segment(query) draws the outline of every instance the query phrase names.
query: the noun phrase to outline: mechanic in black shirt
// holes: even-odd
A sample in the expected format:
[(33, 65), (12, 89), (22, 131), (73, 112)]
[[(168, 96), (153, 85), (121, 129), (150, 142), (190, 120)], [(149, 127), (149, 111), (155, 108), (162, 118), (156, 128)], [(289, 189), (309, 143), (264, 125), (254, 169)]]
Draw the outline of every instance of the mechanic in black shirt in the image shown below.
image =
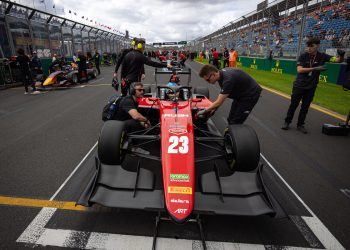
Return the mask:
[(218, 82), (221, 88), (221, 92), (215, 101), (206, 109), (198, 112), (198, 115), (203, 115), (207, 113), (212, 112), (221, 106), (227, 97), (233, 100), (229, 115), (227, 119), (229, 124), (243, 124), (258, 101), (262, 89), (253, 78), (241, 70), (234, 68), (225, 68), (219, 71), (214, 65), (204, 65), (198, 75), (212, 85)]
[(81, 52), (83, 51), (78, 51), (78, 56), (77, 60), (78, 68), (78, 81), (81, 82), (81, 79), (83, 75), (83, 71), (85, 76), (86, 77), (85, 82), (88, 83), (87, 64), (87, 60), (86, 56)]
[(130, 95), (123, 97), (119, 104), (118, 109), (114, 118), (116, 120), (124, 121), (125, 123), (127, 132), (131, 132), (147, 128), (151, 125), (148, 119), (138, 112), (138, 104), (137, 99), (143, 97), (144, 93), (144, 85), (140, 82), (135, 82), (130, 85)]
[(229, 52), (227, 48), (225, 46), (223, 54), (224, 60), (223, 60), (224, 62), (224, 66), (222, 67), (229, 67)]
[(20, 47), (17, 51), (18, 55), (16, 59), (17, 64), (18, 63), (22, 81), (25, 87), (25, 94), (28, 94), (29, 92), (28, 87), (30, 84), (33, 90), (33, 92), (31, 93), (35, 94), (37, 93), (36, 89), (35, 84), (33, 81), (29, 66), (30, 60), (28, 56), (26, 55), (25, 54), (23, 49), (21, 48)]
[(93, 57), (95, 64), (95, 66), (98, 72), (98, 76), (99, 75), (101, 74), (100, 69), (100, 65), (101, 57), (98, 51), (96, 50), (94, 55)]
[[(154, 67), (162, 68), (166, 66), (164, 64), (153, 61), (149, 58), (143, 54), (145, 47), (145, 40), (142, 38), (135, 38), (135, 49), (132, 50), (125, 55), (122, 63), (121, 80), (122, 78), (121, 85), (121, 90), (122, 96), (126, 96), (128, 90), (131, 83), (136, 82), (140, 82), (144, 76), (144, 64)], [(169, 69), (172, 65), (168, 65)]]
[(338, 50), (339, 57), (336, 58), (324, 53), (318, 52), (320, 45), (320, 40), (317, 38), (311, 38), (306, 42), (307, 47), (307, 51), (299, 56), (297, 63), (297, 75), (296, 79), (293, 84), (293, 88), (291, 98), (291, 102), (286, 116), (284, 125), (282, 127), (283, 130), (287, 130), (290, 128), (289, 126), (292, 121), (294, 114), (298, 106), (300, 101), (302, 101), (301, 107), (298, 118), (297, 125), (298, 130), (305, 134), (308, 133), (304, 125), (307, 113), (310, 105), (313, 99), (316, 89), (317, 85), (319, 81), (320, 72), (326, 70), (324, 66), (325, 63), (330, 61), (333, 62), (341, 62), (344, 60), (344, 56), (345, 52)]

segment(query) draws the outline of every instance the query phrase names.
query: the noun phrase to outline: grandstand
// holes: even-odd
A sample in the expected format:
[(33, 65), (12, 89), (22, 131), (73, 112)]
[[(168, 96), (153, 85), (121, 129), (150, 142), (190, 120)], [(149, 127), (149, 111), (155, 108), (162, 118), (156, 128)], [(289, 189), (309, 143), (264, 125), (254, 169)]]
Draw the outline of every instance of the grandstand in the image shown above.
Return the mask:
[(337, 48), (345, 49), (346, 51), (350, 51), (350, 0), (330, 0), (332, 1), (318, 0), (311, 1), (305, 0), (277, 0), (270, 3), (265, 1), (258, 5), (257, 10), (249, 13), (229, 23), (220, 29), (210, 34), (195, 40), (194, 45), (197, 51), (210, 48), (235, 48), (241, 56), (262, 57), (268, 57), (271, 51), (273, 57), (295, 59), (305, 48), (305, 41), (310, 37), (315, 36), (321, 38), (321, 50), (331, 54), (335, 54)]

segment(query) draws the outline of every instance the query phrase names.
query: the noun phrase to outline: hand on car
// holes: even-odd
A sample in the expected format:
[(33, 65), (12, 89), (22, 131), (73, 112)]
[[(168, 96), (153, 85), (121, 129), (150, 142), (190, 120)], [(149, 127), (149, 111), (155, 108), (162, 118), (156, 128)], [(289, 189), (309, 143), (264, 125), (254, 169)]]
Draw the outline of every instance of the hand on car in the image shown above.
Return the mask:
[(207, 110), (205, 109), (201, 109), (203, 110), (199, 110), (197, 113), (197, 117), (200, 118), (205, 118), (207, 113)]
[(141, 122), (141, 125), (145, 128), (149, 128), (151, 125), (149, 120)]

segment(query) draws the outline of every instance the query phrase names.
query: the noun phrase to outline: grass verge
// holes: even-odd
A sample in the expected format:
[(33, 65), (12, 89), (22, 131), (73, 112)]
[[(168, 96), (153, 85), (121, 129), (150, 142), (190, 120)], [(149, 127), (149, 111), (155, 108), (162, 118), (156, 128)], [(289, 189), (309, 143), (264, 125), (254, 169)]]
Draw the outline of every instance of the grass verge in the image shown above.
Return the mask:
[[(349, 111), (350, 107), (350, 91), (343, 91), (342, 86), (330, 83), (320, 82), (318, 85), (313, 102), (313, 103), (343, 115), (347, 115)], [(292, 91), (292, 87), (295, 76), (284, 74), (277, 74), (265, 71), (261, 71), (248, 68), (242, 66), (241, 69), (253, 77), (258, 83), (262, 85), (290, 95)], [(208, 60), (204, 59), (199, 63), (208, 64)]]

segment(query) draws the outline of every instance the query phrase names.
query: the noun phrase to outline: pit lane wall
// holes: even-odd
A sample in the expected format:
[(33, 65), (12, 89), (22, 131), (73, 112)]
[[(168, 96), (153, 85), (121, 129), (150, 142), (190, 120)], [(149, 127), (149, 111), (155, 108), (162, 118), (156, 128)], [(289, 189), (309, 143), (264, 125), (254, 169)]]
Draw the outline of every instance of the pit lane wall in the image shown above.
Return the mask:
[[(295, 77), (297, 73), (296, 68), (296, 60), (276, 59), (272, 59), (272, 60), (260, 58), (248, 57), (241, 56), (238, 60), (237, 65), (238, 66), (246, 67), (251, 69), (268, 71), (277, 74), (284, 74), (295, 75)], [(327, 71), (322, 72), (320, 76), (320, 82), (333, 83), (341, 85), (346, 77), (344, 78), (346, 70), (346, 64), (326, 63)]]

